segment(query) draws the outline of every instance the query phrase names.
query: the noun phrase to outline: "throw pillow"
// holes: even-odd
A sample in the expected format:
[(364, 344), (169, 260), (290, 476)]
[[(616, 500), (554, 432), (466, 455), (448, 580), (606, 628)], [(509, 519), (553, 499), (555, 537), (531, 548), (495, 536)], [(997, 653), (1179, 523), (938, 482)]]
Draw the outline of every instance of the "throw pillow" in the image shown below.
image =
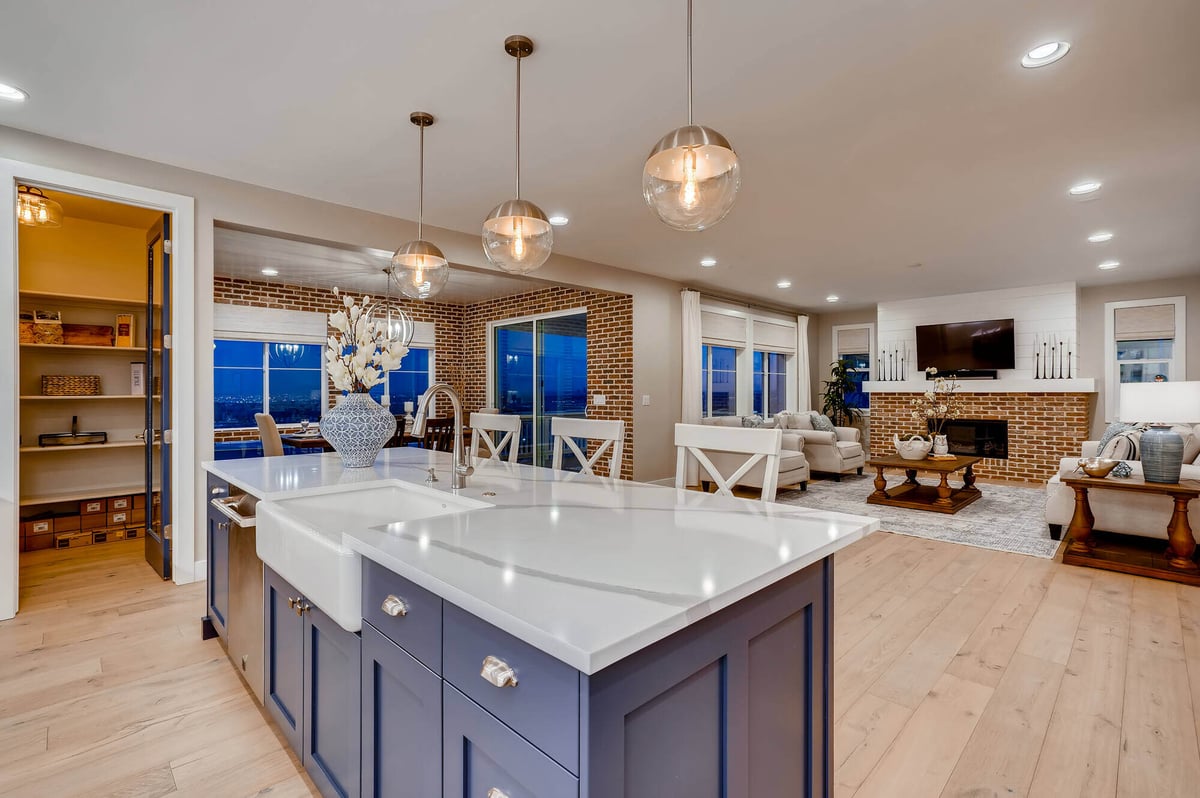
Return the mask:
[(816, 413), (812, 413), (810, 417), (813, 428), (816, 430), (834, 433), (836, 430), (831, 420), (823, 414)]
[(1100, 457), (1125, 461), (1130, 460), (1140, 460), (1140, 439), (1143, 431), (1140, 427), (1121, 432), (1112, 437), (1100, 452)]
[(742, 417), (742, 426), (749, 428), (758, 428), (763, 426), (765, 422), (762, 416), (757, 414), (753, 414), (751, 415)]
[(1098, 443), (1097, 450), (1098, 456), (1104, 457), (1103, 453), (1108, 444), (1116, 435), (1134, 428), (1136, 425), (1120, 422), (1115, 422), (1108, 425), (1101, 437)]

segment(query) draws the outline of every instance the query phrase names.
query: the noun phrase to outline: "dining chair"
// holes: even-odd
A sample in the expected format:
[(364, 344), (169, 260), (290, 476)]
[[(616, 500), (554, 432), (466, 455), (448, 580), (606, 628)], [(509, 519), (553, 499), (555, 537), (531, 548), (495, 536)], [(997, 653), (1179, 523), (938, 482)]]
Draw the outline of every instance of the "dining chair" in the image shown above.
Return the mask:
[(281, 437), (276, 424), (272, 416), (266, 413), (256, 413), (255, 418), (263, 451), (263, 456), (267, 457), (276, 456), (282, 456), (284, 452)]
[[(684, 424), (675, 425), (675, 442), (677, 450), (677, 467), (675, 485), (678, 489), (686, 488), (687, 462), (689, 455), (695, 458), (716, 486), (718, 494), (734, 496), (733, 489), (740, 479), (762, 462), (764, 467), (761, 499), (764, 503), (774, 501), (778, 484), (780, 455), (782, 443), (782, 429), (747, 428)], [(726, 478), (708, 457), (709, 452), (747, 456), (743, 463)]]
[(449, 453), (453, 452), (454, 428), (454, 420), (451, 416), (446, 418), (431, 418), (426, 420), (425, 431), (420, 443), (422, 448)]
[[(551, 433), (553, 440), (552, 469), (562, 471), (564, 443), (580, 464), (580, 474), (595, 475), (594, 469), (607, 452), (611, 452), (608, 467), (608, 476), (619, 479), (623, 460), (624, 421), (619, 420), (605, 420), (553, 417), (551, 421)], [(598, 441), (597, 448), (589, 458), (577, 443), (575, 439), (585, 439), (585, 446), (592, 441)]]
[[(471, 440), (471, 456), (473, 460), (479, 458), (480, 442), (485, 442), (489, 451), (485, 460), (499, 462), (503, 460), (505, 447), (507, 447), (507, 460), (511, 463), (517, 462), (522, 422), (521, 416), (482, 412), (474, 412), (470, 414)], [(494, 432), (503, 434), (498, 443), (492, 438)]]

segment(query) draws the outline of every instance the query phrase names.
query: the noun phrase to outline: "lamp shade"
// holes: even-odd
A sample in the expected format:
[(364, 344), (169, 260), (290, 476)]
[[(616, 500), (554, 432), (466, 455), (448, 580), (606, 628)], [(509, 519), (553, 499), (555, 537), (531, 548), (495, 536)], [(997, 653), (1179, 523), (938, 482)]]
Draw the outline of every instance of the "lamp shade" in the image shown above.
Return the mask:
[(1194, 423), (1200, 420), (1200, 381), (1176, 382), (1125, 383), (1120, 386), (1120, 420), (1124, 422), (1169, 423)]

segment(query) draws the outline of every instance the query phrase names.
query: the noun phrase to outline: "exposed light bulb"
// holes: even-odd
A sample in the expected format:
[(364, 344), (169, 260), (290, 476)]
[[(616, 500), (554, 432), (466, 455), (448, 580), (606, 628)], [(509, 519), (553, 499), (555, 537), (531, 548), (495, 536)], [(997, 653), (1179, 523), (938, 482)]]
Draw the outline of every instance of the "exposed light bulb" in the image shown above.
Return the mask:
[(520, 216), (514, 220), (514, 236), (511, 250), (513, 258), (517, 260), (523, 260), (526, 253), (523, 225)]
[(679, 197), (680, 203), (685, 209), (695, 209), (699, 203), (699, 193), (697, 177), (697, 155), (695, 149), (688, 148), (685, 152), (683, 159), (683, 180)]

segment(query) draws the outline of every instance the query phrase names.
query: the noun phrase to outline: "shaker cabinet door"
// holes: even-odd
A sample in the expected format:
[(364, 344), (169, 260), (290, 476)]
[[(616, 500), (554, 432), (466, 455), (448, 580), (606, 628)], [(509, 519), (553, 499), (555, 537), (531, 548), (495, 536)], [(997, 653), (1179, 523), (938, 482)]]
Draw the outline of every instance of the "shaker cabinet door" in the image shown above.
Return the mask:
[(210, 505), (208, 512), (207, 594), (208, 614), (213, 626), (223, 640), (229, 641), (227, 631), (229, 608), (229, 539), (230, 535), (229, 520)]
[(270, 568), (264, 568), (264, 630), (265, 706), (294, 751), (300, 752), (304, 700), (304, 653), (303, 649), (305, 621), (295, 608), (299, 593)]
[(360, 773), (361, 642), (358, 634), (347, 631), (317, 607), (306, 601), (303, 606), (304, 630), (303, 672), (304, 699), (302, 742), (302, 761), (313, 782), (327, 798), (359, 795)]
[(443, 728), (444, 798), (577, 798), (579, 786), (575, 777), (515, 732), (447, 683), (443, 685)]
[(362, 630), (362, 795), (368, 798), (427, 798), (441, 795), (442, 683), (438, 676), (368, 623), (364, 623)]

